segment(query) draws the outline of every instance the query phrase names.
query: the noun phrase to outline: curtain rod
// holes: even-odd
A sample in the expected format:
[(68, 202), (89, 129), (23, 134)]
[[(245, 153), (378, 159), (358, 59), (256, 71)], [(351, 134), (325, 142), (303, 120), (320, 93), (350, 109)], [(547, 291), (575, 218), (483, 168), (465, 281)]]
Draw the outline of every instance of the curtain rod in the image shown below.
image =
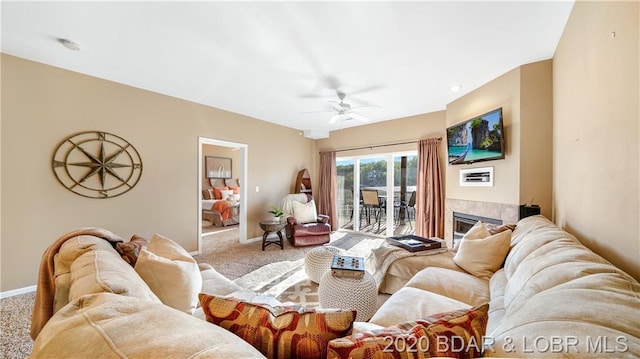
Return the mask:
[[(400, 145), (407, 144), (417, 143), (418, 141), (419, 140), (415, 140), (411, 141), (401, 142), (395, 143), (383, 144), (366, 146), (349, 148), (336, 150), (332, 152), (339, 152), (356, 150), (365, 149), (371, 149), (380, 147), (384, 147)], [(438, 141), (442, 140), (441, 136), (440, 138), (437, 138)]]

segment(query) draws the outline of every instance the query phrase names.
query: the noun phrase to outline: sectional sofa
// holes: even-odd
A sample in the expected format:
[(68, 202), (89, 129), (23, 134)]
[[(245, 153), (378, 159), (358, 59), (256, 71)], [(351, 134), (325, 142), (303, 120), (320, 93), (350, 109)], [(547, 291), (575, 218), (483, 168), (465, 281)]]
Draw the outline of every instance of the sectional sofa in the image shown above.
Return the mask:
[[(330, 347), (365, 342), (378, 334), (388, 336), (388, 329), (442, 312), (467, 310), (489, 303), (486, 330), (483, 334), (484, 356), (511, 357), (640, 357), (640, 283), (585, 247), (572, 236), (540, 215), (521, 220), (513, 232), (504, 265), (489, 277), (473, 275), (457, 266), (452, 253), (422, 258), (423, 269), (419, 270), (385, 302), (368, 323), (354, 323), (353, 333), (330, 342)], [(56, 285), (53, 302), (56, 311), (37, 332), (32, 357), (218, 357), (241, 358), (264, 357), (262, 353), (229, 331), (198, 318), (198, 309), (191, 314), (169, 307), (149, 287), (134, 268), (125, 261), (109, 242), (91, 235), (79, 235), (66, 241), (61, 247), (55, 262)], [(208, 266), (200, 266), (201, 290), (222, 297), (244, 292)], [(404, 352), (401, 357), (425, 357), (424, 353)], [(367, 357), (366, 352), (352, 351), (350, 357)], [(267, 299), (258, 297), (245, 300), (261, 302)], [(329, 351), (332, 358), (340, 351)], [(394, 334), (402, 334), (399, 328)]]

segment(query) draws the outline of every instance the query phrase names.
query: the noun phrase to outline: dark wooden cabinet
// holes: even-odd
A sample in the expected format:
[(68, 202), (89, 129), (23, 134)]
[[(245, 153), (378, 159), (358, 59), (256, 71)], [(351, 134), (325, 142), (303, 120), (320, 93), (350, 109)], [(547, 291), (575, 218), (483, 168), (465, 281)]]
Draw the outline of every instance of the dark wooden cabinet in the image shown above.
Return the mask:
[(304, 169), (300, 171), (299, 172), (296, 179), (295, 189), (295, 193), (304, 193), (310, 195), (312, 195), (312, 191), (311, 180), (309, 173), (307, 169)]

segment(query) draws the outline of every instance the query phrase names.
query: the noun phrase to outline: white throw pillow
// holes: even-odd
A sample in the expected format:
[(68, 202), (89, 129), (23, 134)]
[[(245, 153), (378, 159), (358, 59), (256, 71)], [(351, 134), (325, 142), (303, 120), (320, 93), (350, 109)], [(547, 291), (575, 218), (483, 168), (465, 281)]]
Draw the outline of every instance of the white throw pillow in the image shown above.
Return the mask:
[(147, 284), (156, 296), (166, 305), (190, 314), (198, 307), (198, 295), (202, 287), (202, 277), (197, 263), (185, 249), (173, 241), (156, 233), (151, 239), (146, 249), (142, 248), (134, 269)]
[[(465, 233), (462, 239), (483, 239), (491, 235), (485, 223), (481, 221), (478, 221)], [(454, 246), (452, 250), (454, 253), (457, 252), (459, 247), (462, 240), (459, 240)]]
[(317, 222), (317, 213), (315, 205), (315, 202), (312, 200), (306, 203), (292, 202), (293, 216), (296, 220), (296, 222), (301, 223), (312, 223)]
[(233, 199), (234, 193), (233, 195), (233, 190), (222, 190), (220, 191), (221, 195), (221, 198), (222, 200)]
[(491, 277), (500, 267), (509, 251), (512, 231), (509, 230), (481, 239), (473, 239), (463, 238), (460, 242), (458, 250), (453, 259), (455, 263), (469, 273), (479, 277)]

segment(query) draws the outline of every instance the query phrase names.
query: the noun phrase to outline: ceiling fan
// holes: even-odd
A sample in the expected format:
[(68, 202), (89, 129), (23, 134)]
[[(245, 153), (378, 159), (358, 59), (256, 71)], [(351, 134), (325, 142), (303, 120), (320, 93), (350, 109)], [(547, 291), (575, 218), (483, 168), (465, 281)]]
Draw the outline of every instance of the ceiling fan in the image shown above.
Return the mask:
[(303, 112), (303, 114), (317, 113), (330, 112), (334, 112), (334, 115), (329, 119), (328, 123), (333, 124), (337, 122), (340, 122), (352, 120), (358, 120), (362, 122), (369, 122), (370, 119), (353, 111), (353, 109), (374, 108), (379, 108), (379, 106), (372, 105), (366, 106), (359, 106), (353, 107), (348, 103), (344, 102), (345, 96), (346, 98), (346, 93), (337, 90), (337, 94), (339, 101), (331, 100), (328, 102), (332, 103), (333, 110), (325, 110), (319, 111)]

